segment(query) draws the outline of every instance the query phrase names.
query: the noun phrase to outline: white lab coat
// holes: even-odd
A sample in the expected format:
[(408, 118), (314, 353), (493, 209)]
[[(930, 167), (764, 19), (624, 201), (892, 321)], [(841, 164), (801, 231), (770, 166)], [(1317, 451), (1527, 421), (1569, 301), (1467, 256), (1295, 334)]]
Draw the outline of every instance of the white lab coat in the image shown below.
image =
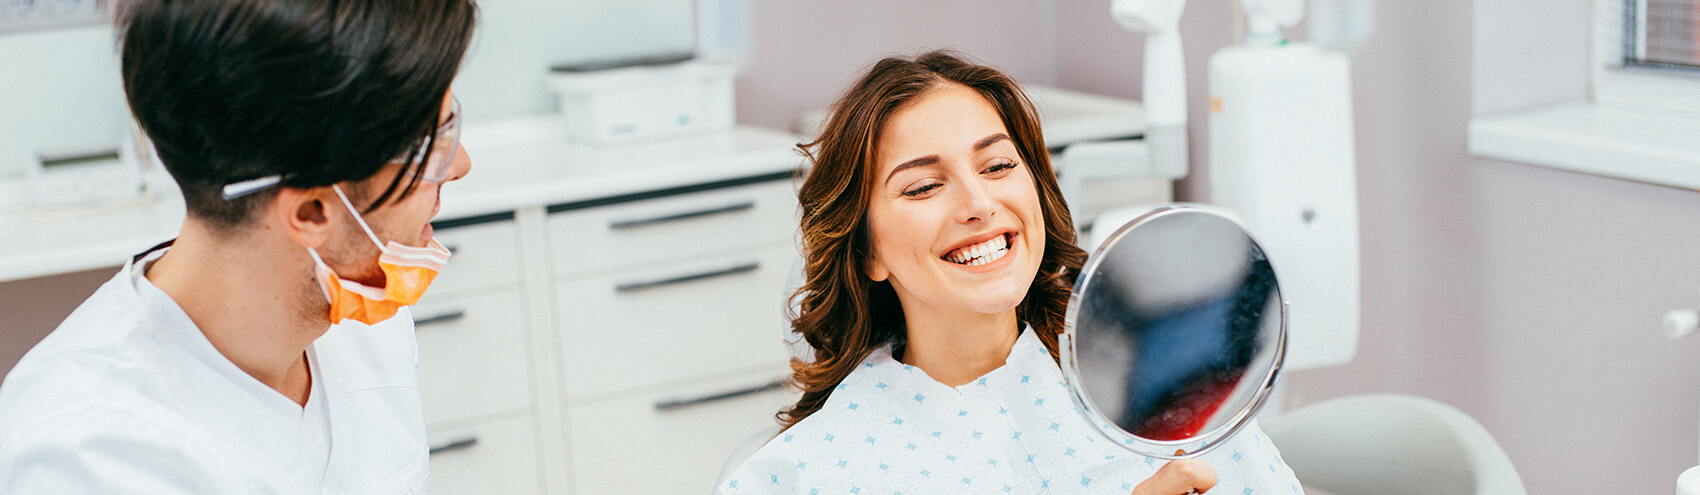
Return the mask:
[[(303, 408), (247, 375), (222, 356), (174, 303), (160, 308), (142, 276), (142, 266), (164, 252), (157, 250), (129, 263), (19, 362), (0, 385), (0, 494), (119, 493), (270, 494), (405, 494), (426, 492), (429, 456), (417, 383), (419, 364), (411, 316), (406, 312), (371, 328), (354, 322), (333, 326), (309, 347), (317, 395), (325, 402), (323, 422), (304, 423)], [(324, 421), (329, 422), (329, 453), (324, 451)]]
[[(933, 380), (922, 370), (893, 360), (889, 347), (877, 348), (835, 389), (821, 409), (770, 440), (716, 489), (727, 495), (762, 494), (820, 494), (1051, 493), (1124, 495), (1167, 462), (1124, 450), (1096, 432), (1072, 404), (1058, 366), (1030, 328), (1019, 337), (1004, 365), (968, 384), (953, 388)], [(1219, 483), (1211, 492), (1236, 495), (1301, 493), (1300, 485), (1269, 440), (1253, 423), (1227, 442), (1201, 457), (1217, 471)]]

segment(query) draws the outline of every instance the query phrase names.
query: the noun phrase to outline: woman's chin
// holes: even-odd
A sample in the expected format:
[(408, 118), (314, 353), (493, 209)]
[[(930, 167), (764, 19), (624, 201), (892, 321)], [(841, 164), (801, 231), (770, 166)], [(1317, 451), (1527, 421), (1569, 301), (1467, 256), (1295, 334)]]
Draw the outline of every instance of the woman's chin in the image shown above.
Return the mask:
[(1013, 310), (1019, 306), (1025, 297), (1025, 286), (1022, 290), (1011, 293), (1001, 291), (994, 293), (964, 293), (968, 296), (963, 301), (966, 309), (975, 313), (986, 314), (1000, 314)]
[(960, 300), (974, 312), (988, 314), (1002, 313), (1015, 309), (1024, 301), (1037, 273), (1036, 266), (1030, 273), (1018, 266), (1009, 266), (1004, 275), (991, 280), (983, 280), (956, 292), (962, 295)]

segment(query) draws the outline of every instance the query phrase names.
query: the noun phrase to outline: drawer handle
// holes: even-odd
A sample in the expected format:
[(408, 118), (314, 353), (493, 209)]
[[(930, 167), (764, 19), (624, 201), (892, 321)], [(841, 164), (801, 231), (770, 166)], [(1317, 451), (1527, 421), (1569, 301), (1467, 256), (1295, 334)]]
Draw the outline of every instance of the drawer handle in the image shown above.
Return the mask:
[(702, 272), (651, 280), (647, 280), (618, 283), (615, 287), (616, 292), (632, 292), (672, 285), (688, 282), (732, 275), (754, 271), (760, 268), (759, 262), (749, 262), (724, 268)]
[(682, 220), (750, 210), (755, 207), (755, 202), (751, 200), (729, 205), (650, 217), (626, 220), (612, 221), (609, 225), (610, 230), (625, 230)]
[(429, 445), (429, 455), (436, 455), (440, 453), (444, 453), (468, 449), (475, 446), (478, 442), (477, 436), (468, 436), (450, 440), (443, 443)]
[(673, 398), (656, 401), (653, 408), (658, 411), (668, 411), (755, 394), (783, 387), (787, 380), (783, 378), (778, 378), (759, 385), (688, 398)]
[(436, 314), (423, 318), (415, 319), (414, 323), (416, 328), (429, 325), (445, 323), (459, 320), (464, 318), (466, 314), (464, 310), (457, 309)]

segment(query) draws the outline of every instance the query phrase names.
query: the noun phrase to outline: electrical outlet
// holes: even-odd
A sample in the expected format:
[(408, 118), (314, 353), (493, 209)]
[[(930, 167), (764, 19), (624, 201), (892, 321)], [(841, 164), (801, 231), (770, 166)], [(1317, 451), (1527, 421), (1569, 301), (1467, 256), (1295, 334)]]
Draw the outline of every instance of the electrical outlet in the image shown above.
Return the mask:
[(104, 23), (109, 21), (109, 0), (0, 0), (0, 35), (17, 32), (62, 28)]

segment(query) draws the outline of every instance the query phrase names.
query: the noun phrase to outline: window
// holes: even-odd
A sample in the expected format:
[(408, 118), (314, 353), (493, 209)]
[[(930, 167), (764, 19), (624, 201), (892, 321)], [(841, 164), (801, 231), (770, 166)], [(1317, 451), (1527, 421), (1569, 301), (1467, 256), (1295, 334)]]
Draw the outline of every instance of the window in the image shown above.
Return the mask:
[(1694, 0), (1624, 0), (1627, 2), (1623, 30), (1623, 64), (1628, 67), (1684, 71), (1694, 71), (1700, 68), (1700, 51), (1696, 51), (1697, 39), (1700, 35), (1700, 7)]
[(1594, 66), (1594, 95), (1596, 103), (1627, 110), (1700, 118), (1700, 0), (1597, 0), (1595, 61)]

